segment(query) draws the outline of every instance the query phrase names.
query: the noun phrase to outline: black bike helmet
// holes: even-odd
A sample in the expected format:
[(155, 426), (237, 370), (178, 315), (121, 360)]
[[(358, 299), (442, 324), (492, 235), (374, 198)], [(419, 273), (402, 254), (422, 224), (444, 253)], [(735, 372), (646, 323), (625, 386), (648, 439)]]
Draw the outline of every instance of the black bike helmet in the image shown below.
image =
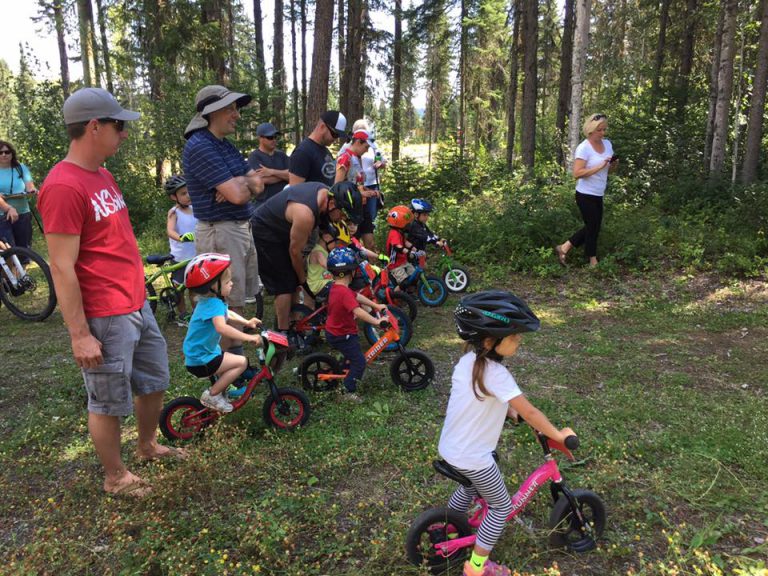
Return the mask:
[(487, 290), (463, 297), (460, 301), (454, 313), (454, 317), (458, 334), (463, 340), (472, 341), (480, 341), (486, 338), (502, 339), (508, 335), (539, 330), (540, 326), (540, 321), (524, 301), (507, 291)]
[(179, 175), (173, 175), (167, 179), (164, 185), (165, 192), (169, 195), (174, 194), (180, 189), (187, 186), (186, 180), (183, 176)]
[(329, 191), (329, 196), (334, 198), (337, 207), (345, 213), (352, 222), (359, 225), (363, 219), (363, 199), (361, 194), (354, 183), (344, 181), (334, 184)]

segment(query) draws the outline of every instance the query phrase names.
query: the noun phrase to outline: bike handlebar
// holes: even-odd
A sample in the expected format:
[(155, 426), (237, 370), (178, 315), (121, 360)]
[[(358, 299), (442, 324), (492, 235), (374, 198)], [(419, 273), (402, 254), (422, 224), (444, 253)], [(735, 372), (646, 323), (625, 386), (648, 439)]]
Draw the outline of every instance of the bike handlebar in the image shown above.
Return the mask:
[(574, 450), (578, 449), (580, 443), (579, 438), (575, 435), (571, 435), (566, 438), (564, 443), (566, 447), (570, 450)]

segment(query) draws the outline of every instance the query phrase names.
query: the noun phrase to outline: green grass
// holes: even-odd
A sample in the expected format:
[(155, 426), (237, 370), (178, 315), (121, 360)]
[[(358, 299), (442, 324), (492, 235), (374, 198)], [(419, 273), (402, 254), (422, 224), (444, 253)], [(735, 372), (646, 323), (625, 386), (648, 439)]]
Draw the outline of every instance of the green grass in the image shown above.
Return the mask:
[[(102, 496), (100, 470), (88, 438), (81, 377), (72, 363), (68, 337), (58, 312), (43, 324), (21, 323), (2, 308), (3, 374), (0, 384), (0, 491), (0, 549), (6, 574), (160, 574), (418, 575), (419, 570), (406, 564), (402, 541), (411, 521), (424, 509), (445, 504), (454, 486), (431, 469), (450, 386), (451, 368), (461, 354), (451, 316), (456, 296), (440, 309), (421, 308), (412, 345), (430, 353), (438, 369), (434, 387), (407, 395), (390, 382), (386, 358), (370, 369), (361, 388), (364, 404), (351, 406), (332, 393), (310, 394), (314, 413), (305, 429), (285, 433), (267, 429), (261, 417), (262, 392), (241, 412), (224, 419), (192, 447), (189, 462), (139, 467), (133, 456), (136, 423), (126, 418), (123, 453), (129, 465), (153, 483), (154, 495), (138, 503)], [(736, 282), (701, 276), (615, 277), (578, 269), (553, 280), (494, 275), (493, 285), (510, 287), (528, 299), (543, 321), (542, 331), (525, 337), (520, 354), (507, 362), (530, 399), (558, 425), (571, 425), (583, 439), (575, 464), (562, 464), (569, 486), (593, 489), (607, 501), (608, 527), (598, 550), (579, 557), (546, 549), (547, 494), (539, 494), (525, 515), (535, 528), (534, 536), (510, 524), (493, 556), (523, 574), (576, 575), (766, 574), (768, 526), (768, 471), (768, 385), (768, 290), (762, 281)], [(530, 431), (521, 427), (505, 431), (500, 444), (501, 464), (511, 489), (542, 461)], [(161, 321), (170, 349), (172, 382), (168, 397), (201, 392), (202, 383), (184, 371), (179, 347), (184, 331)], [(296, 385), (293, 362), (278, 375), (278, 385)], [(481, 270), (473, 270), (476, 286), (482, 283)]]

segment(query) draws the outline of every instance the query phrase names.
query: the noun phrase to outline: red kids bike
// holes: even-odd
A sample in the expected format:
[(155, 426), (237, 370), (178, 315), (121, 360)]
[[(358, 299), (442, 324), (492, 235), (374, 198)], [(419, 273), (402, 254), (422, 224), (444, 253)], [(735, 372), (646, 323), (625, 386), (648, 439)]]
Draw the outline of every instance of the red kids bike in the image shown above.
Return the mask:
[[(393, 381), (407, 391), (416, 391), (427, 387), (434, 377), (435, 369), (432, 360), (426, 353), (416, 350), (406, 350), (400, 340), (398, 320), (388, 309), (387, 320), (380, 325), (385, 331), (365, 354), (366, 364), (371, 363), (392, 344), (396, 345), (397, 354), (390, 365), (390, 375)], [(303, 386), (307, 389), (317, 391), (325, 391), (337, 387), (346, 377), (348, 370), (343, 370), (335, 357), (326, 353), (314, 353), (305, 357), (299, 368), (299, 375)]]
[[(534, 431), (543, 450), (545, 461), (526, 479), (512, 498), (512, 510), (506, 521), (513, 519), (524, 509), (541, 487), (548, 483), (553, 503), (549, 518), (549, 544), (554, 548), (566, 547), (573, 552), (581, 553), (594, 549), (605, 528), (606, 520), (605, 504), (598, 495), (588, 490), (578, 489), (571, 490), (567, 487), (552, 453), (553, 449), (562, 452), (569, 460), (574, 460), (571, 450), (578, 448), (579, 442), (577, 436), (569, 436), (563, 445), (553, 441), (538, 431)], [(445, 507), (431, 509), (424, 512), (413, 522), (406, 536), (406, 549), (408, 560), (415, 565), (426, 566), (432, 574), (442, 574), (462, 564), (475, 544), (476, 538), (474, 532), (480, 525), (488, 510), (486, 502), (481, 498), (475, 498), (466, 514)], [(437, 472), (465, 486), (471, 486), (471, 481), (443, 460), (433, 461), (433, 466)]]
[[(292, 429), (305, 424), (308, 420), (311, 412), (310, 401), (302, 390), (290, 387), (278, 388), (274, 382), (273, 361), (280, 362), (276, 356), (279, 348), (287, 348), (288, 342), (284, 334), (263, 330), (262, 337), (266, 347), (266, 355), (260, 346), (257, 351), (261, 368), (248, 383), (242, 396), (237, 399), (232, 399), (233, 413), (239, 410), (248, 403), (257, 384), (264, 381), (268, 387), (268, 394), (263, 405), (262, 414), (266, 424), (282, 429)], [(185, 441), (191, 439), (223, 415), (219, 412), (204, 406), (198, 398), (187, 396), (177, 398), (166, 404), (161, 413), (159, 425), (162, 433), (169, 441)]]

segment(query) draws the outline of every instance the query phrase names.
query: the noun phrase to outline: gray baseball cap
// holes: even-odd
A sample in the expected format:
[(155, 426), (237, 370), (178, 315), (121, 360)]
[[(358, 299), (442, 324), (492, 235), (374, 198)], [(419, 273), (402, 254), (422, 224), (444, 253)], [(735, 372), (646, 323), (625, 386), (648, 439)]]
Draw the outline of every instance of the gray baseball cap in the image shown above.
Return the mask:
[(117, 101), (113, 95), (104, 89), (90, 87), (79, 89), (68, 97), (63, 106), (63, 112), (64, 120), (67, 125), (87, 122), (93, 119), (111, 119), (129, 121), (140, 119), (140, 113), (124, 109)]
[(256, 132), (258, 137), (270, 137), (281, 134), (283, 133), (277, 130), (273, 124), (269, 123), (263, 123), (258, 125)]
[(208, 120), (204, 117), (211, 113), (222, 109), (235, 102), (238, 109), (247, 105), (253, 99), (250, 95), (242, 93), (233, 92), (221, 85), (208, 85), (198, 91), (195, 101), (196, 114), (187, 126), (184, 132), (184, 136), (188, 138), (191, 133), (199, 129), (208, 127)]

